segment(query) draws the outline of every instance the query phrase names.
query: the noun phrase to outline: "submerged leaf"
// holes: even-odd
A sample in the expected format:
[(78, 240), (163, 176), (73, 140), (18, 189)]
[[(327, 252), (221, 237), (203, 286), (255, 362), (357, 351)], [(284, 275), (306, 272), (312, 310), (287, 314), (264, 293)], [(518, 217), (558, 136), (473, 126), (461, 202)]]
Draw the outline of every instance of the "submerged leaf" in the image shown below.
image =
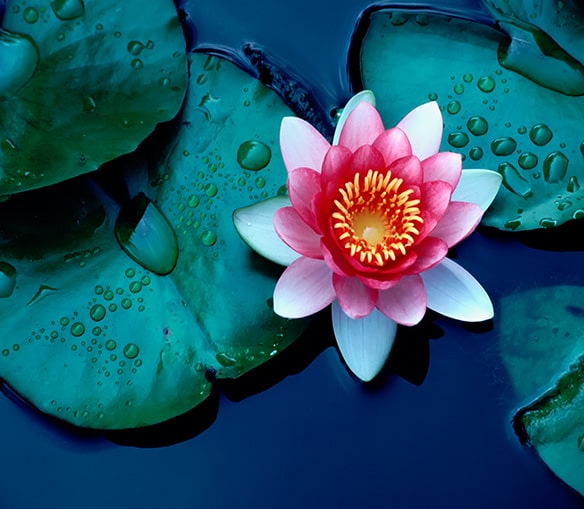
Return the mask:
[[(271, 155), (277, 151), (278, 131), (282, 117), (290, 114), (277, 95), (226, 60), (195, 53), (191, 57), (191, 84), (182, 115), (171, 127), (169, 141), (156, 132), (135, 156), (122, 158), (129, 187), (136, 197), (121, 206), (110, 200), (86, 175), (55, 186), (19, 194), (0, 204), (0, 290), (11, 289), (11, 295), (0, 299), (0, 321), (5, 333), (0, 338), (0, 377), (8, 382), (16, 391), (43, 411), (78, 425), (99, 428), (127, 428), (157, 423), (187, 411), (207, 397), (214, 377), (235, 377), (267, 361), (291, 343), (303, 329), (305, 322), (284, 320), (273, 313), (271, 298), (279, 270), (253, 253), (239, 237), (232, 223), (232, 210), (276, 194), (287, 176), (281, 160)], [(270, 157), (252, 170), (242, 165), (240, 147), (250, 142), (261, 143)], [(108, 169), (110, 177), (121, 174), (116, 167)], [(118, 221), (118, 239), (113, 232)]]
[[(515, 294), (503, 299), (500, 306), (501, 354), (513, 387), (519, 399), (533, 401), (518, 412), (515, 418), (515, 425), (553, 471), (561, 478), (584, 495), (584, 454), (584, 354), (584, 338), (580, 333), (584, 320), (584, 309), (578, 305), (584, 301), (584, 288), (577, 286), (558, 286), (535, 289)], [(550, 302), (555, 304), (550, 310)]]
[[(510, 23), (506, 17), (499, 30), (480, 23), (434, 14), (414, 8), (403, 11), (380, 10), (373, 13), (361, 49), (361, 74), (363, 85), (375, 93), (378, 107), (386, 124), (392, 124), (416, 105), (429, 99), (437, 100), (444, 114), (445, 134), (441, 149), (463, 153), (465, 168), (484, 168), (498, 170), (504, 179), (496, 200), (483, 218), (483, 223), (505, 230), (520, 230), (556, 226), (570, 219), (584, 217), (584, 188), (584, 133), (581, 128), (584, 106), (584, 66), (572, 55), (551, 44), (548, 37), (536, 27)], [(571, 16), (565, 25), (578, 32), (584, 28), (584, 17)], [(554, 83), (542, 79), (543, 75), (560, 76)]]
[(132, 150), (151, 132), (157, 123), (168, 120), (176, 115), (183, 100), (187, 78), (187, 67), (184, 38), (173, 1), (157, 0), (148, 4), (135, 0), (120, 2), (84, 2), (80, 0), (39, 1), (29, 5), (26, 1), (8, 0), (0, 34), (0, 147), (0, 196), (49, 185), (96, 169), (103, 163)]

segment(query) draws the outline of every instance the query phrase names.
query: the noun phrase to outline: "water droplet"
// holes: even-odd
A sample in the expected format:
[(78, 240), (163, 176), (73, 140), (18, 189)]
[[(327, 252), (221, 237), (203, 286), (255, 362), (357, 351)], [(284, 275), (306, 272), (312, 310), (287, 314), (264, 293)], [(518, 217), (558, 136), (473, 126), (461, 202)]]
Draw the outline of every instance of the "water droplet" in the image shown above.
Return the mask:
[(258, 171), (267, 166), (271, 159), (271, 150), (267, 145), (259, 141), (246, 141), (239, 146), (237, 153), (237, 161), (242, 168), (253, 171)]
[(100, 321), (104, 318), (106, 314), (106, 310), (104, 306), (100, 304), (95, 304), (90, 310), (90, 317), (95, 321)]
[(219, 352), (215, 355), (217, 360), (223, 367), (228, 367), (232, 366), (236, 364), (236, 359), (224, 352)]
[(138, 70), (143, 68), (143, 64), (142, 60), (138, 59), (134, 59), (131, 63), (131, 67), (135, 70)]
[(106, 290), (103, 296), (105, 300), (110, 301), (114, 298), (114, 293), (110, 290)]
[(478, 80), (477, 85), (478, 87), (482, 92), (489, 93), (493, 91), (495, 87), (495, 82), (493, 78), (489, 76), (483, 76)]
[(535, 125), (530, 129), (529, 136), (531, 140), (535, 145), (539, 146), (543, 146), (547, 144), (552, 139), (553, 135), (552, 131), (550, 130), (548, 126), (542, 123)]
[(255, 180), (255, 184), (257, 188), (261, 188), (260, 189), (264, 187), (266, 183), (264, 178), (262, 177), (257, 177)]
[(481, 147), (472, 147), (469, 153), (469, 157), (474, 161), (476, 161), (480, 160), (483, 156), (483, 151)]
[(137, 357), (138, 356), (140, 351), (138, 346), (133, 343), (129, 343), (124, 346), (123, 353), (125, 357), (129, 359), (133, 359)]
[(133, 278), (135, 275), (135, 270), (132, 268), (127, 268), (125, 272), (125, 276), (129, 278)]
[(521, 224), (521, 218), (515, 218), (508, 221), (504, 224), (504, 227), (511, 230), (516, 230)]
[(205, 194), (209, 197), (213, 197), (217, 195), (218, 189), (216, 185), (212, 183), (210, 183), (205, 186)]
[(407, 14), (399, 12), (392, 12), (390, 15), (390, 23), (394, 26), (400, 26), (406, 23), (409, 19)]
[(572, 215), (573, 220), (574, 219), (584, 219), (584, 209), (576, 209)]
[(11, 352), (7, 349), (3, 349), (2, 351), (2, 355), (4, 356), (8, 356), (10, 353)]
[(129, 289), (131, 293), (138, 293), (140, 292), (142, 288), (142, 284), (141, 283), (137, 281), (133, 281), (129, 286)]
[(83, 112), (88, 113), (93, 113), (96, 109), (96, 103), (94, 99), (90, 96), (85, 96), (83, 99)]
[(146, 48), (150, 50), (151, 50), (155, 47), (155, 43), (151, 40), (148, 40), (146, 44)]
[(0, 28), (0, 68), (2, 71), (0, 74), (0, 100), (15, 94), (31, 79), (35, 72), (39, 61), (39, 54), (36, 44), (28, 36), (20, 34), (12, 33)]
[(125, 298), (121, 301), (121, 305), (123, 309), (130, 309), (132, 305), (132, 303), (131, 299), (127, 298)]
[(447, 108), (448, 113), (453, 114), (458, 114), (461, 108), (460, 102), (453, 100), (448, 103)]
[(567, 186), (567, 191), (570, 192), (575, 192), (579, 190), (580, 189), (580, 185), (577, 177), (572, 175), (569, 179)]
[(98, 285), (94, 287), (94, 291), (96, 295), (102, 295), (104, 291), (104, 290), (103, 286), (99, 285)]
[(488, 123), (486, 119), (480, 116), (472, 116), (467, 122), (467, 128), (473, 135), (477, 136), (484, 135), (488, 130)]
[(455, 94), (460, 95), (464, 93), (464, 85), (459, 83), (460, 84), (456, 84), (453, 88)]
[(6, 262), (0, 262), (0, 298), (5, 298), (11, 296), (14, 290), (16, 283), (16, 268), (10, 264)]
[(147, 286), (151, 283), (151, 279), (148, 275), (144, 275), (141, 279), (141, 284), (145, 286)]
[(527, 198), (533, 194), (530, 186), (526, 179), (522, 177), (514, 166), (509, 163), (501, 163), (498, 168), (498, 172), (503, 176), (503, 185), (513, 193), (524, 198)]
[(524, 152), (519, 157), (518, 162), (521, 167), (526, 170), (532, 169), (537, 166), (538, 162), (538, 158), (535, 154), (528, 152)]
[(556, 226), (558, 222), (554, 219), (550, 218), (543, 218), (539, 221), (539, 225), (543, 228), (552, 228)]
[(70, 332), (74, 337), (78, 337), (82, 336), (85, 332), (85, 326), (80, 322), (76, 322), (71, 325)]
[(554, 151), (546, 157), (543, 163), (543, 175), (546, 182), (553, 183), (558, 183), (564, 180), (566, 175), (569, 161), (567, 157), (560, 151)]
[(502, 137), (494, 140), (491, 144), (491, 149), (493, 153), (498, 156), (507, 156), (511, 154), (515, 151), (517, 147), (517, 143), (513, 138), (509, 137)]
[(448, 134), (448, 143), (452, 146), (456, 148), (462, 148), (466, 146), (469, 142), (469, 138), (467, 134), (463, 132), (457, 132)]
[(436, 101), (438, 98), (438, 94), (434, 92), (432, 92), (428, 94), (428, 99), (431, 101)]
[(117, 310), (117, 305), (115, 303), (111, 303), (108, 307), (109, 311), (114, 312)]
[(32, 7), (28, 7), (23, 11), (23, 16), (24, 20), (28, 23), (33, 24), (37, 22), (39, 18), (39, 14), (36, 8)]
[(427, 15), (423, 14), (417, 14), (415, 20), (416, 18), (416, 23), (421, 26), (427, 26), (429, 23), (429, 19)]
[(190, 197), (189, 195), (188, 201), (187, 203), (189, 207), (194, 208), (198, 206), (200, 202), (200, 200), (198, 196), (196, 195), (191, 195)]
[(135, 261), (147, 269), (157, 274), (164, 275), (169, 273), (173, 270), (178, 258), (178, 243), (175, 232), (166, 218), (161, 212), (143, 193), (139, 193), (129, 204), (121, 209), (114, 228), (116, 237), (123, 250)]
[(464, 82), (468, 83), (472, 82), (473, 78), (472, 74), (468, 73), (465, 73), (462, 78)]
[(84, 15), (85, 9), (83, 0), (54, 0), (51, 4), (53, 11), (58, 18), (62, 20), (71, 20), (76, 19)]
[(217, 240), (217, 237), (215, 233), (209, 230), (207, 230), (202, 233), (200, 238), (201, 238), (202, 243), (206, 246), (211, 246), (215, 244)]

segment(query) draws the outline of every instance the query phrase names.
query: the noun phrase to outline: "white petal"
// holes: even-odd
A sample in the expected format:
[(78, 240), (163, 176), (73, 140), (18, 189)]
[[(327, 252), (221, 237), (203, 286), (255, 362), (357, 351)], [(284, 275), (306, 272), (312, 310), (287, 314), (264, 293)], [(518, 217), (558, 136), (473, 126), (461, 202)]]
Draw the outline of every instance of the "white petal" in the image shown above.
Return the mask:
[(281, 265), (287, 266), (300, 257), (300, 254), (293, 250), (282, 241), (276, 233), (273, 224), (273, 215), (280, 207), (291, 206), (289, 199), (283, 196), (278, 196), (244, 208), (236, 209), (233, 214), (233, 222), (239, 234), (248, 245), (259, 254), (272, 261)]
[(347, 103), (343, 109), (337, 124), (334, 135), (333, 140), (333, 145), (337, 145), (338, 143), (341, 131), (349, 115), (358, 104), (363, 101), (367, 102), (374, 106), (375, 106), (375, 97), (372, 91), (368, 90), (363, 90), (352, 97)]
[(342, 356), (350, 370), (360, 379), (367, 382), (373, 379), (382, 369), (389, 355), (393, 345), (397, 329), (397, 323), (388, 318), (376, 309), (364, 318), (353, 319), (344, 313), (336, 299), (331, 305), (334, 334)]
[(427, 299), (427, 306), (431, 309), (446, 316), (456, 319), (469, 322), (478, 322), (491, 319), (494, 314), (492, 302), (484, 289), (472, 275), (452, 260), (445, 258), (439, 265), (420, 274), (425, 284)]
[(453, 193), (452, 200), (457, 201), (471, 202), (479, 206), (484, 212), (490, 206), (498, 192), (502, 181), (502, 176), (498, 172), (484, 169), (474, 169), (472, 170), (463, 170), (458, 184)]
[(439, 151), (443, 129), (443, 119), (438, 105), (435, 101), (431, 101), (416, 108), (409, 113), (398, 123), (397, 127), (403, 130), (409, 138), (413, 154), (422, 160), (435, 154)]

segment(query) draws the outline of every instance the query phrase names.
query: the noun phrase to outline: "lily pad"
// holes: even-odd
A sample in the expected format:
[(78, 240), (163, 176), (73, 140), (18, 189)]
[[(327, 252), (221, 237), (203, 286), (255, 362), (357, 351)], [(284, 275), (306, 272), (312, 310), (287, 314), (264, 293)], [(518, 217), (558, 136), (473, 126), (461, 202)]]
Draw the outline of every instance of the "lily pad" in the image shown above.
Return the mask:
[[(378, 107), (386, 124), (392, 125), (415, 106), (429, 100), (437, 100), (444, 113), (445, 135), (441, 149), (459, 152), (463, 155), (465, 169), (473, 167), (495, 169), (502, 174), (504, 184), (482, 223), (505, 230), (518, 230), (553, 227), (571, 219), (584, 218), (584, 133), (581, 128), (584, 111), (584, 66), (537, 27), (511, 23), (507, 17), (498, 24), (502, 29), (445, 15), (431, 14), (414, 8), (406, 10), (381, 10), (373, 12), (360, 49), (361, 79), (364, 87), (375, 92)], [(579, 31), (584, 22), (582, 15), (570, 17), (569, 26)], [(543, 79), (546, 75), (562, 77), (554, 82)], [(419, 58), (430, 54), (431, 58)]]
[(121, 2), (107, 1), (85, 3), (81, 0), (28, 1), (8, 0), (0, 34), (0, 145), (0, 196), (49, 185), (96, 169), (103, 163), (131, 151), (152, 132), (156, 124), (174, 118), (182, 103), (187, 83), (187, 65), (183, 32), (172, 0), (157, 0), (148, 4), (135, 0)]
[[(584, 336), (581, 332), (584, 321), (584, 309), (576, 304), (584, 301), (584, 288), (577, 286), (542, 287), (502, 298), (500, 315), (501, 327), (501, 354), (517, 396), (522, 400), (532, 401), (517, 413), (515, 418), (516, 426), (550, 468), (569, 485), (584, 495), (584, 373)], [(555, 303), (552, 309), (549, 302)]]
[[(5, 332), (0, 339), (0, 374), (16, 391), (44, 412), (81, 426), (100, 428), (124, 428), (148, 425), (182, 414), (206, 398), (214, 377), (235, 377), (269, 360), (297, 337), (306, 323), (278, 318), (271, 309), (271, 298), (279, 269), (252, 253), (239, 237), (232, 224), (232, 210), (277, 193), (287, 174), (277, 152), (280, 119), (291, 113), (276, 94), (226, 60), (201, 54), (192, 54), (190, 89), (181, 115), (169, 128), (168, 145), (162, 133), (155, 133), (134, 156), (122, 158), (116, 166), (123, 165), (132, 199), (117, 204), (86, 175), (60, 185), (19, 194), (0, 204), (0, 290), (9, 295), (0, 299), (0, 320)], [(112, 181), (122, 173), (116, 167), (101, 171)]]

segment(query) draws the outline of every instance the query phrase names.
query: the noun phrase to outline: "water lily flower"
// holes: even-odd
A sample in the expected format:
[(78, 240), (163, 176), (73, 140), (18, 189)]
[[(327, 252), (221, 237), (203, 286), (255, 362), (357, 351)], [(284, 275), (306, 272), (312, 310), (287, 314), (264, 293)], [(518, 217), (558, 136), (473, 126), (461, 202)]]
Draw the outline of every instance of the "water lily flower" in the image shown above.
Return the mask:
[(469, 235), (475, 228), (500, 187), (501, 177), (497, 172), (486, 170), (462, 170), (461, 155), (450, 152), (439, 152), (443, 127), (442, 117), (437, 102), (429, 102), (413, 110), (395, 128), (385, 129), (370, 91), (355, 96), (348, 104), (338, 124), (332, 145), (308, 123), (296, 117), (283, 118), (279, 142), (287, 171), (289, 202), (281, 197), (234, 212), (234, 221), (242, 237), (261, 254), (288, 266), (277, 283), (274, 293), (274, 311), (283, 317), (298, 318), (313, 314), (332, 304), (333, 329), (342, 355), (350, 369), (362, 380), (371, 380), (382, 368), (391, 350), (398, 324), (409, 326), (417, 324), (429, 308), (449, 317), (474, 322), (493, 318), (493, 306), (484, 289), (467, 271), (446, 256), (449, 249)]

